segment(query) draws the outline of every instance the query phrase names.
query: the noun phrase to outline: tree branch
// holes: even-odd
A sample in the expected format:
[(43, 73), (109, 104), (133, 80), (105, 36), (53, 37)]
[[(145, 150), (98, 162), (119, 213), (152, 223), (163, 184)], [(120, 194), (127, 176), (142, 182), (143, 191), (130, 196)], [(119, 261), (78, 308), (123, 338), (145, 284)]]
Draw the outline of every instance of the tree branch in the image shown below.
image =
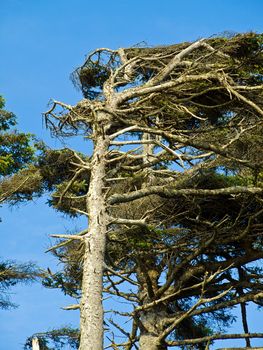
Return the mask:
[(168, 198), (174, 198), (178, 196), (191, 196), (204, 197), (224, 195), (247, 194), (263, 194), (263, 188), (259, 187), (249, 187), (237, 186), (224, 188), (214, 189), (195, 189), (191, 188), (183, 189), (175, 189), (164, 186), (151, 186), (151, 187), (131, 192), (127, 194), (115, 194), (109, 197), (108, 202), (110, 205), (129, 202), (137, 199), (152, 195), (157, 195), (161, 197)]

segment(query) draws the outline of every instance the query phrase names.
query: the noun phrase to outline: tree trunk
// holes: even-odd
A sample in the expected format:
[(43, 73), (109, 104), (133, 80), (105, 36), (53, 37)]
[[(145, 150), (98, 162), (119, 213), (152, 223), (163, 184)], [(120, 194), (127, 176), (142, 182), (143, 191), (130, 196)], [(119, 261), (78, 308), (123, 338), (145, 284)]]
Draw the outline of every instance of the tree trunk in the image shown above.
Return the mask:
[(164, 346), (166, 345), (160, 343), (157, 336), (147, 333), (146, 334), (142, 334), (140, 335), (139, 348), (141, 350), (167, 350), (167, 346)]
[(167, 350), (167, 346), (164, 341), (160, 341), (159, 337), (162, 332), (163, 328), (162, 324), (162, 320), (166, 315), (162, 309), (163, 308), (159, 306), (150, 311), (146, 311), (141, 314), (140, 321), (141, 327), (140, 325), (140, 329), (139, 350)]
[(103, 350), (103, 308), (102, 304), (103, 274), (104, 259), (107, 225), (107, 217), (104, 193), (104, 188), (106, 161), (105, 157), (108, 149), (109, 141), (105, 136), (101, 125), (101, 129), (94, 130), (94, 149), (91, 164), (91, 174), (90, 185), (87, 200), (87, 206), (89, 221), (89, 233), (85, 238), (85, 250), (83, 266), (82, 295), (80, 306), (80, 331), (81, 333), (79, 350)]

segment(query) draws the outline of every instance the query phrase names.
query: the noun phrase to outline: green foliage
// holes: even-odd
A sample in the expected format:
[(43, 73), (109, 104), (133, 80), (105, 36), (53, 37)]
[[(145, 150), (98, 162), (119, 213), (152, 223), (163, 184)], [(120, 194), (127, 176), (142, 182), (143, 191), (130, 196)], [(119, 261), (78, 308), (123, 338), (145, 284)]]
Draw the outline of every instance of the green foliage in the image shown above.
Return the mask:
[(36, 150), (31, 145), (32, 136), (29, 134), (25, 134), (14, 131), (13, 133), (2, 133), (0, 136), (0, 171), (1, 175), (10, 175), (16, 172), (20, 169), (24, 167), (29, 163), (33, 161), (33, 157)]
[(21, 133), (11, 128), (16, 125), (16, 119), (13, 113), (8, 112), (4, 108), (4, 100), (0, 96), (0, 179), (2, 175), (3, 176), (10, 175), (16, 172), (20, 169), (24, 167), (29, 163), (33, 161), (35, 150), (32, 144), (32, 134)]
[(2, 102), (1, 97), (0, 95), (0, 129), (1, 131), (5, 131), (12, 127), (16, 125), (16, 119), (14, 114), (3, 109), (4, 107), (4, 102)]
[[(90, 174), (89, 170), (83, 170), (75, 181), (70, 181), (78, 169), (76, 164), (79, 164), (79, 158), (88, 163), (89, 159), (81, 154), (78, 154), (68, 149), (63, 149), (59, 150), (45, 150), (39, 158), (37, 167), (42, 178), (42, 182), (45, 189), (52, 192), (51, 196), (48, 202), (50, 206), (53, 206), (54, 208), (71, 216), (76, 216), (77, 212), (72, 210), (72, 206), (79, 209), (84, 207), (85, 199), (78, 199), (77, 196), (80, 196), (86, 193), (89, 184)], [(76, 200), (70, 198), (70, 195), (75, 196)]]
[[(74, 152), (68, 149), (55, 150), (51, 150), (41, 143), (37, 143), (34, 148), (38, 150), (38, 157), (34, 157), (30, 163), (10, 177), (3, 177), (2, 181), (0, 181), (0, 200), (1, 198), (1, 193), (6, 195), (9, 202), (14, 203), (32, 199), (34, 197), (40, 196), (45, 192), (53, 193), (49, 201), (50, 205), (56, 207), (59, 197), (67, 185), (76, 170), (76, 165), (72, 164), (78, 160), (74, 157)], [(89, 179), (89, 171), (82, 174), (81, 180), (78, 180), (72, 184), (71, 192), (77, 194), (81, 193), (87, 186)], [(67, 213), (74, 214), (76, 213), (70, 212), (69, 206), (65, 197), (64, 202), (59, 205), (58, 209)]]
[[(16, 124), (16, 119), (14, 114), (4, 109), (5, 103), (4, 99), (0, 95), (0, 202), (7, 201), (11, 202), (18, 190), (25, 181), (25, 179), (29, 172), (28, 168), (30, 164), (34, 162), (36, 148), (32, 145), (33, 141), (32, 135), (18, 132), (14, 127)], [(18, 283), (26, 283), (35, 280), (40, 273), (34, 264), (30, 263), (22, 264), (18, 264), (9, 260), (0, 261), (0, 308), (5, 309), (16, 306), (10, 301), (8, 292), (10, 288)], [(29, 197), (24, 191), (23, 196)], [(23, 175), (19, 174), (19, 171), (23, 171)]]

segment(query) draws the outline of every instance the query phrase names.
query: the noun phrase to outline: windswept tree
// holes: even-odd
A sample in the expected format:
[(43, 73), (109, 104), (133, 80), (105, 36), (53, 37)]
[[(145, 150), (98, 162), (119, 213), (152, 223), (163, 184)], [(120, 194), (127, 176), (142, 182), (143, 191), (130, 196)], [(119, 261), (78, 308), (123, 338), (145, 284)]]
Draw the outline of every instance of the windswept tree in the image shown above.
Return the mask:
[[(262, 146), (263, 101), (263, 74), (262, 35), (250, 33), (228, 38), (222, 37), (154, 48), (138, 47), (117, 50), (99, 49), (89, 55), (83, 65), (74, 74), (75, 81), (83, 92), (84, 99), (74, 106), (55, 101), (45, 115), (47, 124), (55, 135), (66, 136), (80, 134), (94, 142), (91, 157), (80, 157), (77, 153), (73, 163), (76, 169), (70, 178), (59, 186), (52, 200), (54, 206), (73, 215), (85, 215), (88, 219), (87, 229), (72, 236), (60, 235), (65, 241), (52, 248), (63, 260), (67, 259), (64, 289), (67, 293), (81, 293), (80, 310), (80, 350), (99, 350), (103, 349), (104, 321), (102, 302), (103, 292), (126, 299), (132, 307), (118, 314), (132, 320), (131, 330), (125, 329), (113, 319), (108, 320), (127, 338), (121, 343), (111, 336), (109, 348), (165, 350), (172, 347), (207, 349), (214, 339), (246, 338), (246, 345), (250, 348), (250, 338), (263, 336), (249, 333), (245, 304), (251, 301), (261, 306), (263, 294), (261, 281), (262, 273), (256, 262), (263, 257), (262, 244), (262, 173), (263, 159), (260, 150)], [(223, 326), (232, 321), (231, 310), (236, 304), (241, 306), (244, 334), (217, 334), (216, 321)]]

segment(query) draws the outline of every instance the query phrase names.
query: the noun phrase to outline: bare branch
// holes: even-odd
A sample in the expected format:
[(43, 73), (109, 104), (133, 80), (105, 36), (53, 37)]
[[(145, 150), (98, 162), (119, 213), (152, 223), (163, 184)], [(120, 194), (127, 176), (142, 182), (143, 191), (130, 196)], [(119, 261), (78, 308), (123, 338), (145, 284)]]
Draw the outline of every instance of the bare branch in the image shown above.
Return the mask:
[(167, 341), (167, 344), (170, 348), (170, 346), (191, 345), (216, 340), (235, 339), (254, 338), (263, 338), (263, 333), (248, 333), (246, 334), (216, 334), (211, 336), (201, 337), (203, 338), (188, 339), (176, 341)]
[(263, 188), (257, 187), (245, 187), (239, 186), (223, 188), (215, 189), (191, 189), (193, 188), (185, 189), (172, 189), (168, 187), (164, 186), (151, 186), (151, 187), (131, 192), (127, 194), (114, 194), (107, 200), (110, 205), (129, 202), (137, 199), (152, 195), (158, 195), (165, 198), (174, 198), (177, 196), (193, 196), (204, 197), (224, 195), (247, 194), (263, 194)]

